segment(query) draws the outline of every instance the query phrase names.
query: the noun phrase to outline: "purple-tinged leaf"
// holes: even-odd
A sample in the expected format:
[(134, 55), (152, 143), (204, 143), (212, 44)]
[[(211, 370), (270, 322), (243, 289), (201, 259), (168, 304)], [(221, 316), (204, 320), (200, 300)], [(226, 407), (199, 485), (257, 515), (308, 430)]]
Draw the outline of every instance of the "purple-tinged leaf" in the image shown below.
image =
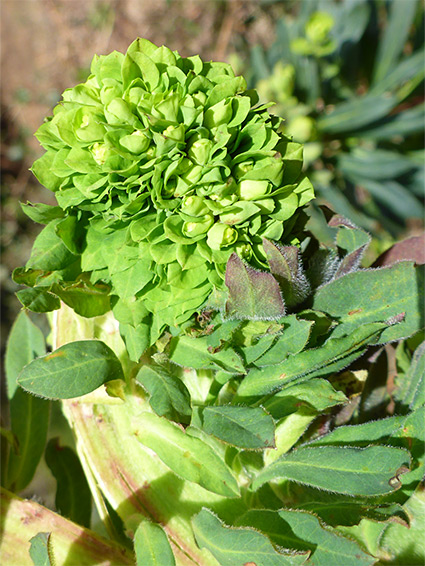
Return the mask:
[(287, 246), (281, 247), (269, 240), (263, 239), (263, 247), (266, 254), (271, 273), (278, 282), (282, 291), (285, 302), (288, 307), (294, 306), (306, 299), (310, 292), (310, 286), (304, 273), (299, 251), (296, 246)]
[(285, 306), (280, 291), (278, 283), (271, 273), (258, 271), (246, 265), (235, 252), (230, 257), (227, 264), (225, 280), (227, 286), (229, 290), (229, 296), (226, 306), (226, 312), (228, 316), (240, 319), (259, 319), (268, 320), (280, 318), (285, 315)]

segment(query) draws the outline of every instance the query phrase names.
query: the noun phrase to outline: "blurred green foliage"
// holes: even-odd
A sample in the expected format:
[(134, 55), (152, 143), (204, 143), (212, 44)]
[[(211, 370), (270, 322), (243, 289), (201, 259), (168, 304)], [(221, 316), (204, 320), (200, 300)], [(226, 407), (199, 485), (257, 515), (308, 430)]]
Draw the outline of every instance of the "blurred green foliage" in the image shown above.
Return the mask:
[(364, 0), (309, 0), (288, 6), (288, 13), (276, 23), (276, 39), (267, 51), (257, 44), (251, 51), (251, 86), (258, 88), (262, 100), (273, 100), (277, 103), (270, 111), (285, 118), (283, 130), (297, 141), (305, 144), (305, 158), (308, 174), (321, 200), (383, 241), (399, 237), (410, 228), (420, 226), (424, 215), (424, 158), (423, 147), (424, 125), (423, 85), (425, 69), (423, 4), (415, 0), (391, 0), (387, 2)]

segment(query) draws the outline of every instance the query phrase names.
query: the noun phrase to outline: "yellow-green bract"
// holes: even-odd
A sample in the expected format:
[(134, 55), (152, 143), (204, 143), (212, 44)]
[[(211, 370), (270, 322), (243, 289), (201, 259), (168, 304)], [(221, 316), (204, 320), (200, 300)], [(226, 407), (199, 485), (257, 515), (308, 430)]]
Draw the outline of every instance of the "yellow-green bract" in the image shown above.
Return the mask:
[[(126, 327), (124, 334), (129, 340), (152, 344), (166, 327), (182, 324), (201, 308), (214, 288), (223, 288), (226, 263), (233, 251), (257, 268), (268, 269), (262, 243), (263, 238), (284, 243), (297, 243), (297, 234), (303, 226), (298, 213), (313, 196), (312, 186), (302, 173), (302, 146), (279, 133), (280, 119), (269, 114), (266, 106), (259, 106), (257, 93), (248, 90), (243, 77), (236, 77), (228, 64), (202, 61), (198, 56), (185, 58), (163, 46), (159, 48), (145, 39), (136, 39), (125, 54), (117, 52), (94, 58), (88, 81), (64, 92), (62, 101), (36, 134), (46, 153), (34, 163), (33, 170), (39, 181), (55, 193), (60, 209), (53, 214), (54, 232), (62, 241), (67, 262), (76, 262), (81, 253), (80, 271), (90, 273), (91, 284), (101, 281), (111, 286), (115, 317)], [(38, 264), (40, 253), (28, 262), (32, 269), (46, 269)], [(56, 270), (66, 269), (62, 261)]]

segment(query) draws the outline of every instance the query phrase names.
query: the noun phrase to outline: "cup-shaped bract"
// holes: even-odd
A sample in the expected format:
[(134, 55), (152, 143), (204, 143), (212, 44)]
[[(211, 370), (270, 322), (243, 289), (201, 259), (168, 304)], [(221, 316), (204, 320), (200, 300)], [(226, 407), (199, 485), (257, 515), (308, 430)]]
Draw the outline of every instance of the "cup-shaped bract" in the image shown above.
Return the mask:
[(118, 52), (94, 58), (88, 80), (64, 92), (62, 101), (36, 134), (46, 153), (34, 163), (33, 171), (41, 183), (53, 191), (65, 215), (75, 217), (82, 233), (81, 271), (90, 273), (91, 283), (101, 281), (109, 284), (115, 304), (114, 312), (119, 321), (136, 327), (142, 323), (151, 327), (151, 342), (159, 336), (165, 327), (182, 324), (201, 308), (214, 288), (224, 288), (225, 265), (233, 251), (257, 268), (267, 270), (268, 266), (262, 245), (263, 238), (289, 244), (296, 243), (297, 217), (305, 204), (313, 198), (313, 189), (302, 173), (302, 148), (279, 132), (280, 119), (269, 114), (266, 106), (259, 106), (256, 92), (248, 90), (244, 78), (236, 76), (228, 64), (202, 61), (198, 56), (185, 58), (163, 46), (159, 47), (144, 39), (136, 39), (125, 55)]

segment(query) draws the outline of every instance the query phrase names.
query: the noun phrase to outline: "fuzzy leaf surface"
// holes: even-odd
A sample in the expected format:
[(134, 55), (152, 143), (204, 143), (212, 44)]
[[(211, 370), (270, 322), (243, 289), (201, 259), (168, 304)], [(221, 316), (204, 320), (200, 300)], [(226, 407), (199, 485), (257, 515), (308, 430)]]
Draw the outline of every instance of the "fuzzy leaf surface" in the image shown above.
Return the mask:
[(181, 428), (167, 420), (156, 415), (144, 412), (138, 416), (134, 433), (140, 442), (154, 451), (158, 456), (175, 474), (184, 479), (198, 484), (210, 491), (229, 497), (239, 497), (239, 487), (230, 470), (221, 458), (206, 444), (199, 439), (188, 435)]
[(226, 304), (226, 312), (229, 316), (241, 319), (275, 319), (279, 318), (285, 314), (285, 306), (281, 296), (278, 283), (272, 274), (258, 271), (246, 266), (242, 260), (234, 252), (229, 258), (226, 269), (226, 277), (225, 281), (229, 291), (229, 298)]
[(221, 566), (244, 566), (258, 564), (262, 566), (296, 566), (304, 563), (306, 555), (285, 555), (276, 551), (268, 538), (263, 534), (252, 529), (227, 527), (210, 511), (205, 508), (192, 519), (192, 523), (196, 540), (200, 548), (207, 548), (216, 559)]
[[(405, 312), (405, 317), (403, 321), (387, 329), (382, 333), (377, 342), (382, 343), (395, 340), (411, 335), (424, 326), (423, 314), (421, 307), (423, 303), (423, 266), (415, 268), (412, 262), (401, 262), (390, 267), (379, 269), (363, 270), (348, 274), (344, 277), (331, 282), (318, 290), (315, 296), (313, 307), (339, 319), (342, 324), (334, 330), (333, 337), (352, 332), (360, 325), (373, 322), (387, 320)], [(396, 280), (398, 285), (393, 285)]]
[(401, 468), (410, 465), (410, 457), (408, 452), (402, 449), (384, 446), (372, 446), (365, 448), (350, 448), (338, 446), (321, 446), (300, 448), (284, 455), (260, 472), (253, 482), (254, 491), (268, 481), (284, 478), (327, 491), (356, 496), (375, 496), (390, 493), (394, 490), (389, 482), (395, 478)]
[(203, 430), (209, 434), (213, 435), (228, 443), (241, 448), (250, 449), (254, 449), (269, 448), (274, 446), (274, 422), (272, 418), (263, 408), (257, 407), (242, 407), (230, 406), (206, 406), (202, 413), (203, 419)]
[(22, 388), (31, 393), (49, 399), (66, 399), (84, 395), (96, 389), (108, 381), (118, 379), (124, 379), (122, 368), (120, 363), (114, 352), (105, 344), (98, 340), (85, 340), (68, 343), (51, 353), (37, 359), (25, 366), (18, 378), (18, 383)]
[(251, 396), (267, 394), (288, 384), (298, 377), (305, 376), (318, 370), (330, 366), (339, 360), (343, 360), (351, 354), (358, 352), (358, 357), (361, 353), (361, 347), (372, 341), (388, 325), (381, 323), (370, 323), (358, 328), (349, 335), (336, 338), (331, 337), (324, 345), (318, 348), (306, 350), (289, 357), (280, 364), (259, 369), (252, 369), (244, 379), (238, 390), (238, 396)]
[(264, 510), (250, 510), (238, 520), (238, 525), (250, 526), (263, 532), (276, 544), (288, 548), (294, 548), (300, 550), (310, 550), (311, 554), (306, 563), (318, 566), (343, 566), (374, 565), (375, 559), (363, 551), (361, 547), (355, 542), (346, 538), (325, 525), (314, 515), (308, 512), (282, 509), (278, 511)]

